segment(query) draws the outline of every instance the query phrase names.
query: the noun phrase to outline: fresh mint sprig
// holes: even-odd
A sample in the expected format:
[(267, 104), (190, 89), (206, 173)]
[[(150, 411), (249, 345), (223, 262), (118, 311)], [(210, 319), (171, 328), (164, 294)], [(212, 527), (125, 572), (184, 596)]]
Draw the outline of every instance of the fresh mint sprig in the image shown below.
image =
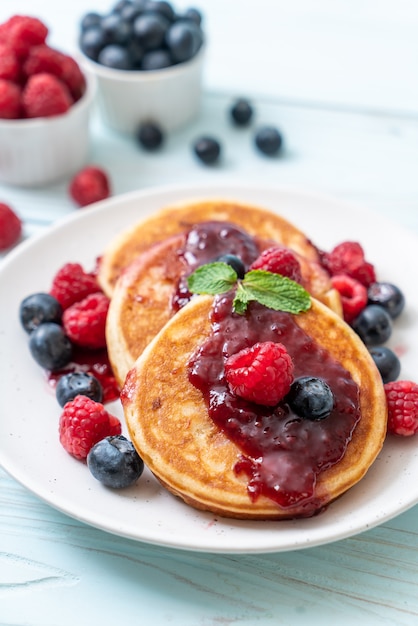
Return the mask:
[(215, 295), (228, 291), (236, 285), (236, 291), (233, 303), (233, 308), (236, 313), (244, 314), (250, 301), (257, 301), (267, 307), (275, 310), (297, 314), (308, 310), (311, 305), (311, 299), (309, 293), (298, 283), (287, 277), (264, 270), (251, 270), (246, 273), (243, 279), (239, 280), (237, 274), (233, 268), (224, 262), (215, 262), (203, 265), (196, 269), (188, 278), (188, 288), (191, 293)]

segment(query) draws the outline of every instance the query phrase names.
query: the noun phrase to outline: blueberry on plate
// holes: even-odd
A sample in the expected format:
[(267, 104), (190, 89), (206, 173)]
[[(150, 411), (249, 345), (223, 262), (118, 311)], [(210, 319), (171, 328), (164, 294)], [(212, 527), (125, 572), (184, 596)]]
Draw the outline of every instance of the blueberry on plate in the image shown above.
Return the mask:
[(311, 420), (320, 420), (326, 418), (332, 411), (334, 404), (334, 397), (331, 389), (324, 379), (315, 377), (305, 376), (297, 379), (292, 383), (291, 388), (286, 398), (289, 405), (296, 415)]
[(231, 254), (223, 254), (215, 259), (216, 262), (223, 262), (227, 264), (233, 268), (237, 275), (239, 279), (243, 279), (245, 274), (245, 267), (243, 262), (238, 256)]
[(390, 338), (392, 331), (392, 321), (390, 315), (381, 305), (367, 305), (351, 323), (352, 327), (362, 340), (368, 346), (374, 346), (382, 344)]
[(395, 381), (399, 376), (401, 369), (401, 364), (399, 359), (393, 351), (384, 346), (376, 346), (369, 349), (370, 353), (381, 375), (384, 384)]
[(65, 334), (63, 328), (59, 324), (52, 322), (47, 322), (40, 325), (30, 333), (29, 344), (29, 348), (32, 356), (39, 365), (47, 370), (54, 372), (64, 368), (71, 361), (73, 350), (72, 344), (69, 339)]
[(21, 302), (19, 310), (19, 315), (21, 323), (26, 332), (30, 333), (41, 324), (47, 322), (54, 322), (60, 324), (62, 316), (62, 307), (56, 298), (47, 293), (39, 292), (28, 296)]
[(62, 376), (61, 376), (57, 383), (55, 391), (57, 400), (60, 406), (63, 407), (68, 402), (73, 400), (78, 395), (84, 395), (97, 402), (102, 402), (103, 396), (103, 389), (101, 384), (98, 379), (91, 374), (86, 372), (71, 372)]
[(277, 154), (281, 148), (283, 141), (282, 136), (278, 129), (272, 126), (265, 126), (258, 129), (255, 135), (255, 144), (259, 151), (268, 156), (272, 156)]
[(147, 122), (140, 125), (137, 136), (139, 142), (145, 149), (150, 150), (154, 150), (160, 147), (163, 142), (164, 136), (162, 131), (158, 124), (154, 122)]
[(251, 104), (247, 99), (243, 98), (238, 98), (233, 104), (230, 110), (230, 115), (233, 122), (238, 126), (245, 126), (249, 124), (253, 116), (253, 108)]
[(218, 161), (221, 151), (221, 147), (219, 142), (215, 139), (211, 137), (201, 137), (195, 142), (193, 147), (195, 155), (197, 156), (199, 160), (208, 165), (213, 164)]
[(93, 446), (87, 456), (87, 465), (92, 475), (105, 486), (115, 489), (119, 489), (128, 487), (138, 480), (142, 473), (144, 468), (144, 462), (136, 451), (132, 443), (122, 435), (117, 436), (109, 436), (103, 439)]
[(369, 304), (374, 304), (382, 306), (389, 314), (392, 319), (397, 318), (403, 310), (405, 305), (405, 298), (403, 292), (394, 284), (386, 282), (375, 282), (368, 287), (368, 300)]

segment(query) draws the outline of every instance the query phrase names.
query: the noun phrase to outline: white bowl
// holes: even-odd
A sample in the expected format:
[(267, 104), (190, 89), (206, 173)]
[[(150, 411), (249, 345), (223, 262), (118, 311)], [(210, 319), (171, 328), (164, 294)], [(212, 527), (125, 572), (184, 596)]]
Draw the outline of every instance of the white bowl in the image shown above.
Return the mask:
[(94, 77), (86, 76), (87, 82), (85, 94), (64, 114), (51, 117), (11, 120), (0, 119), (0, 182), (18, 186), (41, 186), (72, 175), (86, 163), (89, 149), (89, 118), (96, 91), (96, 82)]
[(187, 124), (197, 116), (200, 105), (204, 48), (203, 46), (191, 60), (167, 68), (151, 71), (132, 70), (132, 71), (112, 69), (99, 64), (83, 56), (79, 60), (85, 72), (96, 77), (98, 84), (98, 104), (104, 123), (117, 132), (131, 135), (137, 131), (140, 124), (149, 121), (157, 123), (163, 131), (170, 132)]

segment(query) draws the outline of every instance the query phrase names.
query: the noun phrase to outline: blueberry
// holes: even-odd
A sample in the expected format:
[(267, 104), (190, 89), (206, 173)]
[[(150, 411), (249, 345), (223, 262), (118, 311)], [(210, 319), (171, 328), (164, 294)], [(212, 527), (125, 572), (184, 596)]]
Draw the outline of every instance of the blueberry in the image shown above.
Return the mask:
[(73, 351), (71, 342), (65, 334), (63, 329), (59, 324), (51, 322), (47, 322), (42, 324), (32, 331), (29, 341), (29, 348), (33, 358), (42, 367), (50, 371), (57, 371), (65, 367), (71, 360)]
[(113, 44), (126, 45), (130, 39), (133, 31), (132, 24), (126, 20), (123, 19), (118, 13), (113, 13), (102, 18), (101, 27), (105, 34), (108, 42)]
[(201, 137), (195, 142), (194, 147), (194, 153), (203, 163), (208, 164), (214, 164), (219, 158), (221, 152), (221, 148), (220, 144), (216, 139), (209, 137)]
[(82, 18), (80, 23), (80, 27), (82, 31), (84, 31), (92, 27), (96, 26), (100, 26), (102, 18), (103, 17), (99, 14), (95, 12), (87, 12)]
[(159, 48), (162, 46), (169, 24), (169, 22), (163, 15), (155, 13), (145, 13), (136, 18), (133, 24), (134, 35), (145, 50), (154, 50)]
[(166, 68), (172, 66), (172, 60), (170, 55), (168, 51), (163, 49), (159, 50), (152, 50), (145, 53), (142, 59), (141, 69), (147, 71), (153, 71)]
[(164, 0), (148, 0), (145, 4), (145, 11), (150, 12), (154, 12), (160, 14), (170, 21), (174, 21), (176, 16), (172, 5), (168, 2)]
[(103, 398), (103, 389), (97, 378), (86, 372), (71, 372), (60, 377), (56, 386), (56, 398), (60, 406), (62, 407), (68, 402), (72, 400), (78, 395), (84, 395), (97, 402), (102, 402)]
[(109, 44), (100, 51), (97, 61), (101, 64), (112, 69), (125, 70), (129, 70), (133, 69), (133, 64), (129, 54), (128, 49), (120, 45), (114, 44)]
[(36, 293), (26, 297), (20, 304), (19, 314), (21, 323), (26, 332), (30, 333), (41, 324), (47, 322), (53, 322), (60, 323), (62, 316), (62, 308), (57, 299), (47, 293)]
[(370, 348), (370, 353), (381, 375), (384, 384), (394, 381), (398, 378), (401, 368), (400, 360), (394, 352), (388, 348), (383, 346), (378, 346)]
[(201, 26), (202, 22), (202, 16), (201, 12), (197, 9), (193, 7), (191, 7), (186, 10), (182, 16), (182, 18), (187, 19), (185, 20), (190, 20), (196, 24), (196, 25)]
[(92, 475), (105, 486), (116, 489), (124, 488), (133, 484), (141, 475), (144, 468), (144, 464), (131, 442), (123, 436), (107, 436), (92, 447), (87, 457), (87, 465)]
[(292, 383), (291, 388), (286, 398), (290, 407), (298, 416), (312, 420), (320, 420), (326, 418), (332, 411), (334, 404), (334, 397), (331, 389), (327, 383), (321, 378), (305, 376), (297, 379)]
[(398, 317), (403, 310), (405, 305), (405, 297), (401, 290), (394, 284), (386, 282), (375, 282), (368, 287), (368, 300), (369, 304), (374, 304), (382, 306), (389, 314), (392, 319)]
[(133, 69), (140, 69), (141, 64), (144, 56), (144, 49), (136, 40), (132, 39), (126, 46), (127, 51), (132, 63)]
[(79, 44), (82, 51), (86, 56), (95, 61), (97, 61), (99, 53), (104, 47), (108, 43), (107, 38), (104, 32), (99, 26), (88, 28), (88, 29), (81, 33)]
[(121, 13), (125, 8), (130, 6), (131, 4), (131, 0), (119, 0), (113, 7), (112, 12), (115, 13)]
[(243, 126), (248, 125), (252, 118), (253, 114), (253, 109), (249, 101), (243, 98), (239, 98), (239, 99), (235, 101), (230, 110), (230, 115), (233, 121), (236, 125)]
[(214, 260), (218, 262), (223, 262), (231, 266), (235, 271), (239, 279), (243, 279), (245, 274), (245, 268), (244, 264), (240, 258), (235, 255), (231, 254), (223, 254)]
[(382, 344), (389, 339), (392, 331), (392, 324), (391, 317), (381, 305), (367, 305), (353, 321), (351, 325), (355, 331), (366, 345), (373, 346)]
[(277, 128), (270, 126), (266, 126), (257, 130), (255, 137), (255, 144), (258, 149), (265, 155), (272, 156), (278, 153), (281, 147), (283, 142), (281, 133), (279, 132)]
[(143, 147), (148, 150), (154, 150), (161, 146), (164, 138), (163, 133), (160, 127), (155, 123), (151, 122), (147, 122), (140, 125), (138, 132), (138, 140)]
[(173, 59), (177, 63), (184, 62), (192, 58), (197, 52), (201, 46), (203, 40), (201, 28), (193, 22), (188, 20), (178, 20), (169, 27), (167, 31), (165, 41)]
[(120, 15), (122, 19), (132, 24), (136, 18), (143, 13), (145, 2), (142, 6), (131, 3), (122, 8)]

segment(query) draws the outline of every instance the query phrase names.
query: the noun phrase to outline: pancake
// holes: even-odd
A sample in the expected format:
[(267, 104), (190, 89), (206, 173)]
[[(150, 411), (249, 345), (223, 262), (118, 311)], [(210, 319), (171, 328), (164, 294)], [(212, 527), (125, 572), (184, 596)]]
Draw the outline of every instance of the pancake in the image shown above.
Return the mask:
[[(114, 372), (119, 384), (123, 384), (126, 374), (142, 351), (152, 338), (178, 309), (173, 302), (180, 279), (191, 271), (186, 258), (195, 258), (196, 254), (205, 254), (205, 250), (201, 251), (201, 240), (206, 245), (212, 235), (217, 253), (232, 252), (246, 260), (248, 265), (265, 249), (277, 244), (269, 238), (251, 235), (245, 230), (228, 221), (195, 221), (193, 227), (168, 237), (146, 248), (122, 271), (112, 290), (111, 303), (108, 311), (106, 334), (109, 357)], [(311, 294), (341, 315), (341, 304), (339, 295), (331, 286), (329, 275), (317, 261), (309, 259), (292, 250), (299, 262), (302, 276), (302, 284)], [(160, 214), (153, 219), (163, 226), (172, 222)], [(247, 223), (254, 218), (254, 214), (247, 206), (245, 212)], [(194, 233), (194, 249), (187, 242), (190, 237)], [(217, 235), (219, 229), (230, 235), (222, 237)], [(201, 204), (196, 217), (201, 216)], [(189, 206), (186, 214), (190, 217)], [(207, 258), (212, 259), (210, 251)], [(144, 228), (147, 232), (149, 224)]]
[(176, 234), (187, 231), (196, 223), (213, 220), (230, 222), (242, 228), (251, 235), (274, 241), (292, 249), (308, 260), (319, 263), (318, 251), (301, 230), (279, 215), (265, 209), (236, 202), (213, 199), (184, 203), (163, 208), (151, 216), (140, 221), (115, 237), (104, 252), (100, 262), (98, 278), (101, 287), (110, 298), (116, 282), (123, 270), (140, 254), (154, 244)]
[[(341, 318), (321, 303), (312, 298), (312, 307), (307, 312), (296, 315), (285, 314), (302, 330), (321, 348), (326, 350), (331, 360), (347, 370), (350, 387), (357, 385), (359, 418), (346, 438), (346, 450), (334, 464), (324, 464), (312, 482), (312, 493), (304, 492), (283, 504), (262, 493), (256, 498), (250, 495), (248, 474), (236, 471), (244, 456), (248, 460), (248, 455), (210, 416), (203, 392), (189, 380), (189, 363), (212, 334), (210, 317), (214, 300), (211, 296), (198, 296), (177, 313), (151, 341), (128, 374), (121, 396), (126, 421), (131, 438), (138, 452), (163, 486), (193, 507), (231, 518), (268, 520), (310, 516), (320, 511), (358, 482), (366, 473), (381, 449), (386, 433), (387, 409), (382, 380), (368, 351), (359, 338)], [(274, 469), (279, 486), (292, 476), (299, 476), (282, 450), (274, 458)], [(325, 421), (338, 418), (330, 416), (324, 420), (311, 422), (313, 428), (324, 428)], [(296, 451), (296, 458), (304, 459), (309, 450)], [(315, 366), (322, 371), (322, 359)], [(260, 461), (253, 458), (249, 461), (254, 464)], [(338, 428), (331, 422), (329, 428)]]

